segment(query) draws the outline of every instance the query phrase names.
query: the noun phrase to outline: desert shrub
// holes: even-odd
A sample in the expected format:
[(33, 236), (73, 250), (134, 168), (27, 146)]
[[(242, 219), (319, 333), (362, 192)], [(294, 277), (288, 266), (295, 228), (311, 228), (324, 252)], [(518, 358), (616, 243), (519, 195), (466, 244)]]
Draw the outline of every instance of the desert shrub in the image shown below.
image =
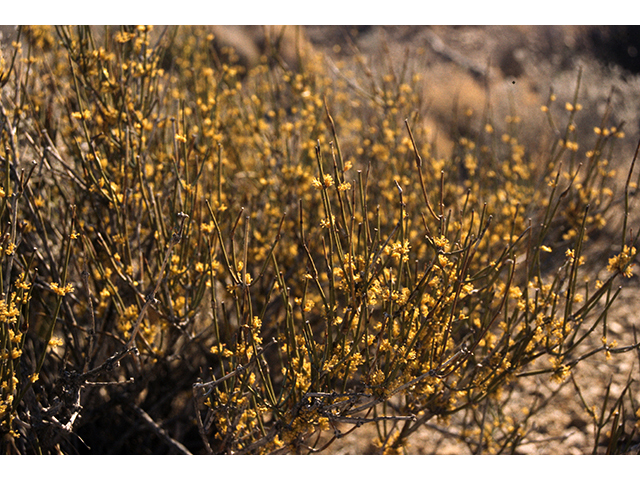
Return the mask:
[[(639, 345), (593, 347), (589, 340), (606, 336), (606, 316), (635, 260), (638, 233), (626, 220), (637, 187), (630, 164), (624, 190), (614, 193), (609, 162), (622, 126), (609, 124), (606, 115), (592, 132), (576, 132), (573, 118), (579, 114), (579, 77), (574, 101), (558, 108), (552, 92), (543, 110), (549, 119), (549, 136), (534, 147), (518, 142), (523, 126), (515, 112), (504, 120), (464, 111), (467, 136), (457, 136), (452, 157), (438, 157), (421, 120), (427, 108), (417, 75), (408, 66), (382, 74), (331, 76), (314, 54), (301, 48), (295, 71), (279, 60), (276, 46), (253, 70), (221, 61), (206, 29), (23, 27), (18, 41), (4, 51), (1, 106), (1, 300), (2, 390), (0, 413), (5, 453), (97, 452), (290, 453), (319, 452), (369, 422), (377, 426), (379, 452), (401, 453), (411, 435), (424, 425), (463, 412), (469, 417), (463, 439), (474, 437), (478, 452), (515, 452), (538, 409), (517, 420), (504, 413), (514, 388), (526, 377), (537, 375), (561, 383), (586, 359), (603, 351), (608, 357), (636, 350)], [(611, 415), (595, 417), (597, 437), (612, 424), (610, 438), (619, 439), (636, 408), (620, 396)], [(610, 238), (605, 252), (595, 238)]]

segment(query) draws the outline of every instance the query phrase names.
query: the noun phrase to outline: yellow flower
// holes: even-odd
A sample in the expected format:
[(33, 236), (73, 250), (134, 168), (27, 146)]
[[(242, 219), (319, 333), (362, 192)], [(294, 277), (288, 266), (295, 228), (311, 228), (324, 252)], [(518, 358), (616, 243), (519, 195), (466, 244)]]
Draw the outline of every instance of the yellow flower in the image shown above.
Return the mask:
[(305, 312), (310, 312), (315, 304), (316, 303), (312, 300), (307, 300), (305, 303), (303, 310)]
[(134, 33), (124, 32), (117, 32), (114, 38), (116, 42), (121, 43), (125, 43), (129, 41), (134, 37)]
[(29, 289), (31, 285), (30, 283), (25, 281), (24, 277), (25, 277), (24, 273), (22, 273), (18, 278), (15, 283), (16, 288), (25, 290)]
[(559, 384), (561, 383), (569, 376), (570, 372), (570, 367), (566, 365), (562, 365), (553, 373), (552, 377), (552, 381)]
[(566, 145), (566, 148), (573, 151), (577, 151), (579, 146), (578, 143), (570, 141), (567, 141), (565, 147)]
[(326, 173), (323, 177), (322, 181), (317, 178), (313, 178), (312, 185), (317, 189), (329, 188), (330, 187), (334, 184), (334, 181), (331, 175), (327, 174)]
[(63, 297), (64, 296), (68, 293), (70, 293), (74, 291), (74, 287), (70, 284), (68, 284), (64, 287), (60, 287), (57, 282), (52, 282), (51, 284), (50, 282), (50, 287), (54, 293), (55, 293), (59, 296)]
[(79, 119), (83, 119), (87, 120), (91, 118), (91, 114), (90, 111), (85, 109), (83, 112), (74, 112), (70, 115), (74, 118)]
[(443, 236), (439, 236), (441, 237), (435, 238), (433, 240), (435, 244), (439, 249), (445, 250), (449, 247), (449, 242), (447, 238)]
[(636, 248), (625, 245), (622, 252), (620, 254), (609, 259), (609, 263), (607, 267), (607, 270), (613, 273), (618, 272), (629, 278), (633, 275), (632, 270), (633, 266), (630, 264), (632, 260), (636, 253)]
[(201, 227), (202, 231), (206, 233), (210, 233), (214, 231), (215, 225), (212, 220), (207, 224), (202, 224)]
[(321, 227), (324, 228), (329, 228), (334, 224), (335, 220), (335, 216), (333, 215), (331, 215), (331, 219), (322, 219), (320, 222)]

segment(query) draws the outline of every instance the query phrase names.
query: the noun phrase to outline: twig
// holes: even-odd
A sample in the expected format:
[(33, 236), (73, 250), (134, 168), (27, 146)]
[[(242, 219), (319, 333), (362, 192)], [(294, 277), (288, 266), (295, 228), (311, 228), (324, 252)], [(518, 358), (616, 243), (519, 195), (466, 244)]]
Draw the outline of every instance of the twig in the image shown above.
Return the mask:
[(234, 369), (234, 370), (220, 378), (204, 383), (193, 383), (193, 389), (203, 388), (210, 387), (208, 391), (203, 396), (208, 396), (217, 385), (245, 371), (257, 360), (258, 356), (264, 353), (266, 349), (267, 349), (278, 342), (274, 338), (273, 340), (259, 350), (258, 349), (257, 355), (252, 357), (248, 363), (244, 365), (240, 365)]
[(166, 443), (170, 446), (176, 449), (181, 453), (187, 455), (192, 455), (192, 453), (182, 444), (168, 435), (166, 431), (155, 422), (143, 409), (136, 405), (132, 403), (131, 407), (146, 424), (152, 429), (154, 433), (158, 436)]
[[(361, 393), (313, 392), (309, 392), (304, 395), (299, 403), (298, 411), (306, 404), (309, 399), (317, 399), (308, 407), (317, 409), (319, 413), (331, 421), (334, 422), (354, 424), (358, 427), (366, 423), (377, 422), (389, 420), (393, 421), (402, 420), (416, 421), (415, 415), (405, 416), (381, 416), (370, 418), (355, 416), (347, 416), (343, 413), (361, 411), (374, 405), (380, 402), (375, 400), (353, 411), (350, 408), (355, 405), (361, 397), (365, 397), (370, 398), (372, 395)], [(322, 399), (327, 398), (329, 399), (347, 397), (349, 399), (334, 403), (325, 403)], [(332, 411), (344, 406), (346, 407), (342, 413), (335, 413)]]
[(198, 430), (200, 436), (205, 446), (207, 454), (213, 454), (213, 451), (207, 438), (206, 431), (200, 413), (198, 406), (198, 403), (196, 399), (196, 389), (194, 386), (193, 393), (194, 393), (193, 398), (194, 412), (197, 420)]
[(162, 264), (155, 287), (149, 295), (147, 295), (146, 300), (139, 314), (134, 327), (132, 331), (130, 339), (125, 348), (130, 348), (134, 343), (141, 323), (147, 310), (151, 304), (156, 302), (155, 295), (159, 289), (163, 279), (165, 270), (169, 260), (171, 257), (173, 249), (181, 240), (185, 221), (189, 216), (181, 212), (177, 215), (182, 219), (178, 230), (173, 233)]
[(96, 375), (104, 371), (110, 371), (118, 365), (120, 360), (125, 356), (131, 352), (137, 353), (137, 347), (126, 347), (123, 351), (117, 352), (107, 359), (101, 365), (81, 374), (77, 374), (76, 381), (84, 383), (87, 379)]

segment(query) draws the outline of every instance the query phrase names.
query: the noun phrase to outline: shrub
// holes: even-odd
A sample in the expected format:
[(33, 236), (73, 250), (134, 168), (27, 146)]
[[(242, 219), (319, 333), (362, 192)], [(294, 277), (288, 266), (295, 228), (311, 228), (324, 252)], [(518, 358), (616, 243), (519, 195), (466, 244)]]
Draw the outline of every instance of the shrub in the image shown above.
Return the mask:
[[(609, 125), (606, 115), (593, 135), (578, 136), (573, 123), (579, 112), (579, 78), (574, 101), (558, 109), (552, 92), (544, 108), (551, 127), (549, 137), (534, 149), (518, 141), (521, 125), (515, 112), (506, 123), (468, 111), (471, 135), (457, 137), (450, 159), (436, 156), (421, 120), (427, 110), (418, 77), (406, 69), (368, 76), (369, 86), (330, 77), (313, 53), (301, 50), (295, 72), (278, 60), (277, 49), (253, 70), (221, 62), (205, 29), (189, 28), (157, 32), (148, 27), (24, 27), (16, 44), (6, 50), (1, 79), (2, 205), (1, 289), (2, 394), (0, 412), (5, 453), (95, 452), (292, 453), (319, 452), (368, 423), (376, 424), (379, 452), (401, 453), (411, 435), (424, 425), (465, 412), (466, 438), (476, 438), (477, 452), (516, 452), (537, 409), (516, 420), (504, 413), (516, 385), (531, 375), (562, 383), (592, 354), (618, 355), (638, 349), (638, 345), (592, 347), (593, 337), (606, 337), (606, 317), (625, 277), (631, 277), (638, 235), (626, 222), (636, 185), (631, 164), (623, 193), (614, 195), (608, 161), (622, 127)], [(609, 449), (617, 450), (626, 421), (623, 395), (605, 420), (608, 396), (596, 421), (596, 440), (611, 425)], [(607, 252), (592, 246), (600, 235), (611, 239)], [(140, 437), (138, 423), (156, 435)], [(608, 220), (624, 218), (617, 228)]]

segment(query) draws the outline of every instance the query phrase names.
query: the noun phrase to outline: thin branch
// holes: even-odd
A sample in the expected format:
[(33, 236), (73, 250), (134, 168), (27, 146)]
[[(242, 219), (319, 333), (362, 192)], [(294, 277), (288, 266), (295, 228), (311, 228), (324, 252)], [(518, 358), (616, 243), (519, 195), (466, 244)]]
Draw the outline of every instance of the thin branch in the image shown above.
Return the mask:
[(155, 422), (143, 409), (136, 405), (132, 403), (131, 407), (142, 420), (152, 429), (155, 434), (159, 437), (166, 443), (181, 453), (187, 455), (192, 455), (192, 453), (182, 444), (168, 435), (166, 431)]

